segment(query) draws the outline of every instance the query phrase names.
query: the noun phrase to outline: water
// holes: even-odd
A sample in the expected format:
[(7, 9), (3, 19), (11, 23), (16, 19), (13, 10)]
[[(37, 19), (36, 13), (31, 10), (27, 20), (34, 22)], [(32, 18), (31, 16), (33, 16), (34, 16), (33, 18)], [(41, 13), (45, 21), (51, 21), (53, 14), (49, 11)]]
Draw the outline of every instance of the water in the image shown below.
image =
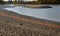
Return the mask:
[(60, 5), (48, 5), (52, 7), (53, 8), (43, 8), (37, 9), (27, 8), (19, 6), (18, 6), (11, 8), (3, 8), (10, 11), (13, 11), (19, 14), (25, 15), (38, 18), (49, 20), (60, 22)]
[(10, 8), (8, 7), (12, 8), (16, 6), (12, 4), (6, 4), (1, 6), (3, 6), (3, 8)]

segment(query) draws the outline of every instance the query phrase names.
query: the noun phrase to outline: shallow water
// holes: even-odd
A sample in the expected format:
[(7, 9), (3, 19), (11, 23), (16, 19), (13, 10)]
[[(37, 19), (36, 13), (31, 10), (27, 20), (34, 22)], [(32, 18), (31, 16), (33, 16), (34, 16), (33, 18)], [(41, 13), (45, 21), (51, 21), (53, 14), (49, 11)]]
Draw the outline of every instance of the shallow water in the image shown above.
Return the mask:
[(18, 6), (11, 8), (3, 8), (7, 10), (16, 12), (16, 13), (25, 15), (34, 17), (43, 19), (55, 21), (60, 22), (60, 5), (48, 5), (52, 7), (53, 8), (43, 8), (37, 9), (31, 8), (27, 8), (19, 6)]

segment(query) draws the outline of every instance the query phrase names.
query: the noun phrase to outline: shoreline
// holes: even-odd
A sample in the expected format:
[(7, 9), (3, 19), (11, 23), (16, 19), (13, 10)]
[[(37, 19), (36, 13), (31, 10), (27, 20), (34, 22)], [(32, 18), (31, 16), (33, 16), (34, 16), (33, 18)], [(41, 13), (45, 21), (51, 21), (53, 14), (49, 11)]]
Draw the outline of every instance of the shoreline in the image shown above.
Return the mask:
[[(16, 36), (48, 36), (46, 35), (50, 36), (60, 36), (60, 32), (59, 34), (60, 30), (60, 23), (46, 20), (33, 17), (23, 15), (15, 13), (16, 12), (8, 11), (3, 9), (3, 10), (0, 11), (0, 27), (1, 31), (0, 29), (1, 34), (0, 35), (5, 36), (13, 36), (11, 35)], [(48, 23), (47, 24), (47, 22), (48, 22)], [(58, 34), (59, 35), (57, 35), (57, 34)]]
[[(60, 22), (55, 21), (51, 20), (48, 20), (39, 18), (28, 16), (16, 13), (17, 12), (10, 11), (4, 10), (8, 12), (8, 13), (11, 12), (10, 13), (14, 13), (15, 16), (22, 17), (29, 19), (34, 20), (45, 22), (56, 24), (60, 25)], [(12, 14), (12, 15), (13, 15), (14, 14)]]
[(55, 21), (51, 20), (42, 19), (34, 17), (24, 15), (16, 13), (17, 12), (9, 11), (4, 9), (1, 11), (7, 11), (8, 12), (15, 13), (15, 15), (18, 14), (16, 15), (21, 16), (29, 18), (34, 20), (38, 20), (39, 22), (39, 20), (47, 22), (59, 23), (60, 23), (60, 22)]
[(54, 8), (49, 5), (60, 5), (60, 4), (14, 4), (17, 6), (21, 6), (27, 8), (37, 8), (35, 9), (39, 8), (37, 9), (42, 8)]

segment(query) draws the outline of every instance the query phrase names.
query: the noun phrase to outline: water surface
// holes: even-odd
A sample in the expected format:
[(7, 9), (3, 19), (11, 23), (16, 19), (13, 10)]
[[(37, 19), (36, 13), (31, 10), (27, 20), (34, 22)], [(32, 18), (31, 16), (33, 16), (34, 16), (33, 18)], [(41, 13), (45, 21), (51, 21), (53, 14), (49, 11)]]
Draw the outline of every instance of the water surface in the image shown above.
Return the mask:
[(10, 11), (13, 11), (19, 14), (30, 16), (43, 19), (55, 21), (60, 22), (60, 5), (48, 5), (52, 7), (53, 8), (41, 8), (37, 9), (31, 8), (26, 8), (21, 6), (17, 6), (12, 8), (3, 8)]

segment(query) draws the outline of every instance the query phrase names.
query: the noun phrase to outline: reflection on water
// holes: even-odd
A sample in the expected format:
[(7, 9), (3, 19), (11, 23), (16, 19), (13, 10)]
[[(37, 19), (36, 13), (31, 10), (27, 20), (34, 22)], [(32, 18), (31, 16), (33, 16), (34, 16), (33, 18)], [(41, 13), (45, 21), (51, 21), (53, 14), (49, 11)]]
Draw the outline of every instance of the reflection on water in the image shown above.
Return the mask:
[(18, 6), (11, 8), (4, 8), (7, 10), (16, 12), (16, 13), (25, 15), (35, 17), (43, 19), (51, 20), (55, 21), (60, 22), (60, 5), (51, 5), (49, 6), (54, 7), (52, 8), (40, 9), (38, 9), (26, 8), (19, 6)]

